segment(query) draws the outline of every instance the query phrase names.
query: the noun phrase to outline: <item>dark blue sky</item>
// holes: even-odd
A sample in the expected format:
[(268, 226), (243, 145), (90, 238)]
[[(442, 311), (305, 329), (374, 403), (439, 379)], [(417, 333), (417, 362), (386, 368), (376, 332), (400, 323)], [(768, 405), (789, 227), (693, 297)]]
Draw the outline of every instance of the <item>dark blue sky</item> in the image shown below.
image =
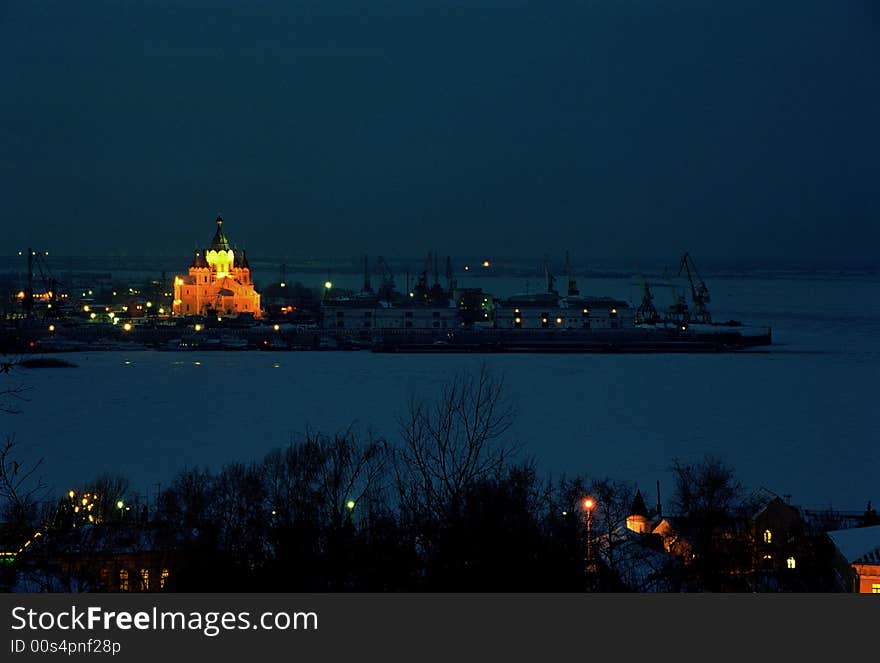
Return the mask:
[(209, 240), (216, 210), (223, 210), (231, 239), (255, 256), (421, 255), (431, 249), (462, 255), (538, 256), (568, 249), (582, 262), (601, 259), (671, 259), (687, 248), (704, 260), (863, 262), (875, 258), (880, 244), (877, 159), (880, 154), (880, 10), (875, 2), (536, 1), (332, 0), (297, 2), (43, 2), (24, 0), (0, 4), (0, 150), (2, 248), (8, 254), (30, 244), (61, 253), (182, 254)]

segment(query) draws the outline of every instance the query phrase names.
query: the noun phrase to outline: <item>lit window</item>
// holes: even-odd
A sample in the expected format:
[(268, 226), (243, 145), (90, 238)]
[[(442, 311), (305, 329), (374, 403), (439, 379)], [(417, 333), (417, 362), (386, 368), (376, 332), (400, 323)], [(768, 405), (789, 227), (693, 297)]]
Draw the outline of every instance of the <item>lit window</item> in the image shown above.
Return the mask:
[(129, 591), (129, 575), (127, 569), (123, 569), (119, 571), (119, 591)]
[(794, 557), (788, 557), (787, 560), (787, 568), (790, 569), (795, 569), (796, 567), (796, 561)]
[(873, 583), (871, 587), (872, 587), (872, 593), (876, 594), (880, 594), (880, 583)]
[(150, 574), (148, 569), (140, 569), (140, 591), (149, 591), (149, 584)]
[(764, 543), (771, 543), (772, 541), (772, 534), (770, 530), (766, 529), (763, 534), (763, 539)]
[(764, 560), (772, 560), (772, 555), (770, 554), (766, 554), (762, 556)]
[(167, 581), (170, 575), (169, 569), (165, 568), (167, 569), (162, 569), (160, 579), (160, 589), (164, 589)]

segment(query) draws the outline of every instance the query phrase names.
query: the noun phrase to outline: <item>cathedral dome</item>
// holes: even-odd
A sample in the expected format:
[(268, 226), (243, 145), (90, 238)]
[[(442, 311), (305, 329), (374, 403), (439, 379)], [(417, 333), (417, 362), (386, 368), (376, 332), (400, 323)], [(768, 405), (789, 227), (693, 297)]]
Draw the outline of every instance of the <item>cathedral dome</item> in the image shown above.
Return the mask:
[(223, 221), (222, 217), (219, 213), (216, 220), (217, 225), (217, 229), (209, 247), (211, 250), (218, 251), (231, 251), (231, 246), (223, 231), (222, 227)]

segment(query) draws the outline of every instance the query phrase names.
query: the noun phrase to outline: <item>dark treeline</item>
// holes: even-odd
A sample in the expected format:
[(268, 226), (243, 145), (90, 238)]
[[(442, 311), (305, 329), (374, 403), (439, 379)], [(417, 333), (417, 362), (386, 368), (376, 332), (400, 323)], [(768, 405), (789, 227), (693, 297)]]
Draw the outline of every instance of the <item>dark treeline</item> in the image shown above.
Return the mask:
[[(314, 432), (251, 463), (233, 462), (216, 470), (182, 469), (149, 509), (129, 499), (126, 479), (106, 476), (39, 513), (31, 492), (24, 491), (8, 444), (2, 459), (3, 543), (12, 550), (16, 540), (27, 541), (14, 563), (3, 569), (6, 584), (13, 586), (64, 591), (155, 589), (187, 591), (750, 591), (762, 590), (826, 591), (842, 588), (835, 578), (832, 548), (821, 531), (783, 513), (787, 523), (773, 553), (797, 555), (797, 569), (769, 575), (755, 514), (764, 512), (768, 500), (746, 494), (731, 469), (712, 457), (696, 463), (672, 462), (675, 484), (667, 518), (647, 507), (633, 485), (623, 481), (575, 476), (555, 479), (539, 476), (533, 462), (521, 460), (510, 436), (514, 414), (500, 381), (485, 370), (456, 377), (434, 400), (411, 399), (400, 419), (397, 444), (353, 428), (330, 435)], [(593, 509), (584, 510), (585, 497), (593, 499)]]

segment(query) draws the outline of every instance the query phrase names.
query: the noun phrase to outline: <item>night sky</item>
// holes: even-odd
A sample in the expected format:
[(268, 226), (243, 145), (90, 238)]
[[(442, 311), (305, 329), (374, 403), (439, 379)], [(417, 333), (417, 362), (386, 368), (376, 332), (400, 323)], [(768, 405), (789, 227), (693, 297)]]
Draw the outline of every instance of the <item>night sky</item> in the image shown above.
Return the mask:
[(0, 246), (7, 255), (29, 244), (65, 254), (185, 255), (211, 238), (216, 211), (223, 210), (230, 239), (256, 256), (422, 255), (429, 250), (455, 254), (533, 257), (570, 249), (580, 260), (670, 258), (687, 249), (705, 261), (864, 262), (876, 257), (879, 235), (880, 4), (866, 2), (661, 2), (657, 0), (552, 1), (480, 0), (109, 2), (0, 2)]

